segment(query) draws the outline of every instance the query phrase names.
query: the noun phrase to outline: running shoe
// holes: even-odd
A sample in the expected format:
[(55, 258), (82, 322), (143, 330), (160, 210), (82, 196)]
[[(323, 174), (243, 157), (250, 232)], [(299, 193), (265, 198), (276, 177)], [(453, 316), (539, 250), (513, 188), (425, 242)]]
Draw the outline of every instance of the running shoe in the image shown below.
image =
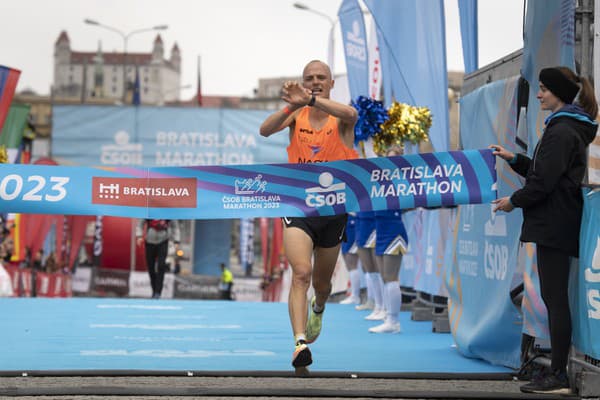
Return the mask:
[(307, 345), (307, 344), (304, 340), (300, 340), (296, 342), (295, 348), (292, 359), (292, 364), (295, 368), (299, 368), (308, 366), (308, 365), (312, 364), (312, 356), (310, 350)]
[(324, 310), (319, 313), (314, 312), (313, 308), (316, 300), (316, 298), (312, 297), (309, 307), (309, 314), (307, 322), (306, 331), (306, 343), (313, 343), (318, 337), (320, 333), (322, 325), (322, 319)]

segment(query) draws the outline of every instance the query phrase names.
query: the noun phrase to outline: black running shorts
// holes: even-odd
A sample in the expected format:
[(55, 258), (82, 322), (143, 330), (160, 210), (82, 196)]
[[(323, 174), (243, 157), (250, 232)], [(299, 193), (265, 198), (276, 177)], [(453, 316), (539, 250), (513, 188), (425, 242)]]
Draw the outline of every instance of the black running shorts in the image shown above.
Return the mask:
[(341, 242), (346, 240), (346, 235), (345, 231), (347, 219), (347, 213), (342, 215), (311, 217), (283, 217), (283, 222), (286, 228), (291, 227), (296, 227), (307, 233), (311, 238), (315, 247), (329, 248), (334, 247)]

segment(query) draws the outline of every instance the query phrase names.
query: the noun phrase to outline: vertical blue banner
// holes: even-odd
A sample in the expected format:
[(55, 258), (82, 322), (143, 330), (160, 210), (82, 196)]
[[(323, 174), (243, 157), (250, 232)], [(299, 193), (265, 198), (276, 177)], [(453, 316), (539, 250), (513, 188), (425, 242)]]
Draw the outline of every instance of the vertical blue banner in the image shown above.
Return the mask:
[[(403, 38), (415, 37), (414, 20), (414, 11), (410, 16), (405, 15), (412, 10), (407, 7), (408, 2), (401, 2), (381, 0), (377, 1), (366, 0), (364, 2), (371, 13), (377, 29), (378, 41), (382, 63), (382, 68), (384, 91), (384, 102), (388, 107), (395, 100), (416, 106), (416, 99), (412, 87), (409, 86), (408, 81), (411, 77), (410, 72), (402, 68), (401, 57), (414, 57), (409, 53), (402, 53), (406, 50), (402, 46)], [(412, 20), (412, 23), (404, 24), (404, 20)]]
[(574, 52), (575, 33), (574, 29), (575, 11), (575, 0), (546, 0), (544, 1), (528, 1), (527, 3), (524, 38), (524, 47), (522, 71), (524, 77), (530, 85), (527, 113), (528, 127), (528, 149), (530, 156), (543, 132), (543, 123), (547, 114), (541, 111), (539, 102), (536, 97), (539, 87), (538, 75), (542, 68), (562, 65), (574, 69), (575, 65)]
[(342, 34), (347, 71), (348, 80), (351, 98), (355, 99), (359, 96), (369, 96), (368, 81), (368, 56), (366, 30), (362, 11), (357, 0), (344, 0), (341, 5), (338, 13)]
[(459, 351), (465, 356), (481, 358), (491, 363), (517, 368), (520, 364), (521, 315), (519, 311), (512, 303), (510, 298), (518, 251), (518, 232), (511, 219), (520, 217), (515, 214), (493, 214), (492, 205), (482, 205), (460, 206), (458, 228), (455, 232), (455, 262), (446, 271), (446, 279), (449, 296), (449, 317), (452, 333)]
[(384, 52), (388, 53), (392, 65), (390, 70), (383, 70), (383, 74), (390, 74), (393, 93), (384, 93), (387, 105), (390, 98), (415, 106), (428, 107), (434, 117), (429, 133), (431, 142), (435, 151), (447, 151), (449, 144), (448, 91), (444, 6), (442, 0), (405, 0), (401, 1), (389, 0), (364, 0), (370, 11), (380, 32), (380, 45), (384, 67), (386, 66)]
[(462, 47), (465, 73), (468, 74), (478, 69), (478, 0), (458, 0), (458, 1)]
[(600, 343), (598, 339), (600, 335), (600, 191), (592, 191), (584, 189), (584, 207), (582, 225), (580, 236), (580, 249), (579, 268), (573, 268), (578, 273), (572, 274), (570, 291), (573, 326), (573, 344), (580, 351), (596, 360), (600, 359)]
[[(520, 362), (520, 340), (522, 329), (522, 319), (518, 309), (513, 305), (509, 294), (514, 285), (515, 279), (521, 279), (517, 269), (518, 241), (522, 218), (520, 212), (494, 214), (492, 204), (463, 206), (459, 208), (458, 226), (454, 233), (455, 260), (447, 271), (446, 281), (449, 293), (449, 313), (452, 331), (459, 350), (463, 355), (482, 358), (492, 363), (518, 368)], [(468, 94), (461, 99), (461, 140), (465, 148), (484, 146), (497, 142), (512, 151), (516, 151), (516, 93), (518, 77), (513, 78), (488, 84)], [(519, 178), (506, 163), (497, 163), (499, 196), (505, 196), (521, 185)]]

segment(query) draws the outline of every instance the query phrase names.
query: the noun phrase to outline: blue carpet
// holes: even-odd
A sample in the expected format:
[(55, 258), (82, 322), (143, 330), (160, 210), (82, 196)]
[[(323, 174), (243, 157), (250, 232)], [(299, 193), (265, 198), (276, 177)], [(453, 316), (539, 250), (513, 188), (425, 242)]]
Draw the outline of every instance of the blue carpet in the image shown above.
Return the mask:
[[(0, 311), (3, 321), (0, 327), (0, 342), (3, 346), (0, 367), (4, 371), (51, 370), (129, 370), (202, 371), (289, 371), (293, 344), (286, 303), (252, 303), (217, 301), (112, 299), (94, 298), (46, 299), (8, 298), (0, 300)], [(324, 319), (324, 327), (318, 341), (311, 345), (314, 361), (311, 371), (447, 373), (506, 373), (512, 370), (479, 360), (465, 358), (454, 348), (451, 334), (432, 333), (432, 323), (410, 321), (410, 313), (401, 313), (402, 334), (369, 334), (368, 327), (378, 324), (363, 319), (367, 312), (358, 312), (348, 305), (328, 304)]]

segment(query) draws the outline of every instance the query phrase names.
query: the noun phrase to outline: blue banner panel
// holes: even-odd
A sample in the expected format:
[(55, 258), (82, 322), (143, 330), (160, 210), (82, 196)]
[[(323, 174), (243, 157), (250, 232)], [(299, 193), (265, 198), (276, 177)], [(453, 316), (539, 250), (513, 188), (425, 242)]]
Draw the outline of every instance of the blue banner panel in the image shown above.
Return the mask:
[(465, 73), (468, 74), (478, 69), (478, 0), (458, 0), (461, 36)]
[[(454, 232), (455, 253), (452, 264), (446, 269), (446, 279), (449, 296), (449, 311), (452, 332), (460, 352), (466, 356), (482, 358), (494, 364), (516, 367), (520, 365), (520, 339), (522, 331), (522, 320), (520, 312), (512, 303), (510, 293), (516, 279), (522, 280), (517, 271), (519, 234), (522, 217), (519, 211), (508, 213), (494, 213), (492, 204), (460, 206), (458, 217), (458, 227)], [(517, 77), (483, 86), (461, 98), (461, 140), (465, 148), (481, 148), (497, 142), (512, 151), (516, 151), (516, 93)], [(499, 196), (506, 196), (522, 185), (518, 177), (505, 162), (497, 163)]]
[(287, 130), (268, 138), (260, 136), (258, 128), (271, 111), (208, 108), (128, 107), (118, 106), (53, 106), (52, 156), (60, 164), (90, 166), (173, 166), (283, 163), (287, 161), (286, 147), (289, 141)]
[(580, 250), (579, 269), (574, 269), (578, 274), (572, 274), (570, 281), (572, 285), (569, 292), (571, 299), (573, 327), (573, 344), (581, 352), (597, 360), (600, 359), (600, 318), (600, 191), (592, 191), (584, 189), (584, 206), (582, 226), (580, 234)]
[(488, 202), (496, 198), (496, 183), (495, 160), (491, 150), (475, 150), (339, 161), (310, 164), (275, 164), (253, 165), (137, 168), (121, 167), (103, 168), (0, 164), (0, 211), (25, 213), (123, 216), (141, 218), (200, 219), (334, 215), (349, 212), (442, 206)]
[(444, 6), (442, 0), (364, 0), (365, 4), (369, 9), (377, 26), (384, 81), (390, 83), (393, 91), (384, 93), (386, 104), (391, 104), (391, 99), (415, 106), (430, 108), (433, 119), (429, 134), (434, 151), (445, 151), (449, 149), (448, 87), (447, 74)]
[(451, 267), (446, 270), (446, 279), (449, 295), (449, 313), (452, 330), (459, 351), (466, 356), (482, 358), (490, 362), (515, 368), (520, 365), (520, 341), (522, 325), (522, 318), (520, 312), (513, 304), (510, 297), (516, 267), (518, 250), (519, 225), (514, 222), (521, 217), (516, 213), (504, 214), (493, 214), (492, 205), (462, 205), (459, 210), (459, 221), (458, 228), (455, 232), (455, 260)]

